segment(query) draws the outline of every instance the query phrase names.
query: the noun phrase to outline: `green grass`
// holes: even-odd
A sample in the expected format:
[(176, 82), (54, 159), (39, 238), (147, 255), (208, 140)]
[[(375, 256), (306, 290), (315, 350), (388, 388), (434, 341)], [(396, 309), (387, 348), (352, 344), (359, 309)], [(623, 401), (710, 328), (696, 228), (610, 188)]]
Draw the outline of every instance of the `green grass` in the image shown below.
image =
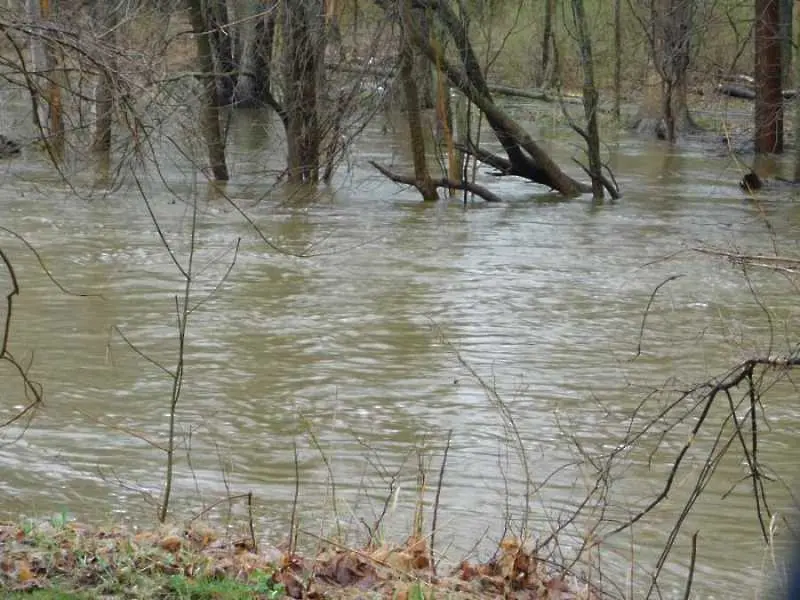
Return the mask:
[(204, 578), (194, 580), (181, 576), (174, 576), (170, 579), (166, 591), (166, 598), (177, 600), (247, 600), (255, 598), (269, 600), (284, 597), (283, 586), (275, 584), (269, 576), (264, 573), (246, 582), (242, 582), (228, 579), (224, 580)]
[[(162, 600), (271, 600), (285, 597), (283, 586), (274, 583), (268, 573), (261, 573), (251, 577), (247, 582), (230, 579), (199, 578), (193, 579), (180, 575), (164, 578), (157, 582), (152, 581), (147, 592), (140, 588), (136, 598), (143, 600), (153, 599)], [(23, 592), (14, 592), (2, 596), (7, 600), (94, 600), (98, 598), (131, 598), (130, 590), (126, 591), (124, 585), (117, 589), (112, 585), (93, 591), (67, 591), (55, 589), (40, 589)]]

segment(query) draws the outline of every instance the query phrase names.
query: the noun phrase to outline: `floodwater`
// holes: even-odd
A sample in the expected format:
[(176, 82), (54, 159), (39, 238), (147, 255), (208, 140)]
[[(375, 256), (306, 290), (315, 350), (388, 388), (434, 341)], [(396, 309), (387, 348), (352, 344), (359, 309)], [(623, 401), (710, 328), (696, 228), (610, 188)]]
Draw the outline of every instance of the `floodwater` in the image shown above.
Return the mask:
[[(514, 532), (524, 524), (539, 541), (576, 508), (594, 484), (601, 459), (620, 447), (637, 407), (641, 425), (679, 391), (719, 375), (749, 356), (785, 353), (797, 339), (797, 291), (791, 278), (696, 252), (696, 248), (797, 256), (800, 204), (786, 196), (747, 200), (737, 186), (736, 163), (703, 147), (677, 147), (625, 138), (609, 141), (610, 159), (625, 195), (619, 202), (595, 206), (586, 198), (563, 201), (526, 182), (478, 177), (508, 201), (499, 207), (456, 200), (423, 207), (416, 194), (386, 181), (366, 163), (372, 159), (406, 172), (410, 167), (402, 136), (377, 122), (367, 130), (332, 186), (311, 196), (270, 184), (283, 159), (274, 124), (256, 127), (252, 115), (235, 117), (231, 125), (229, 201), (209, 190), (182, 156), (165, 145), (159, 151), (160, 175), (150, 166), (139, 189), (129, 176), (109, 190), (86, 164), (68, 165), (69, 186), (32, 149), (2, 165), (1, 223), (35, 247), (43, 263), (13, 235), (0, 237), (19, 281), (9, 348), (44, 390), (44, 405), (28, 420), (3, 429), (0, 451), (0, 508), (4, 516), (45, 516), (64, 511), (79, 519), (152, 523), (164, 475), (164, 455), (174, 372), (179, 357), (175, 307), (184, 301), (185, 281), (164, 244), (187, 269), (194, 210), (197, 206), (183, 383), (175, 414), (179, 445), (172, 514), (183, 520), (230, 495), (252, 492), (257, 533), (272, 542), (285, 538), (297, 488), (302, 543), (313, 548), (316, 534), (361, 542), (387, 504), (381, 530), (398, 540), (409, 530), (421, 463), (425, 467), (428, 528), (446, 440), (451, 438), (439, 499), (436, 547), (453, 564), (474, 550), (485, 558), (509, 525)], [(661, 594), (681, 598), (694, 531), (698, 536), (694, 597), (752, 597), (768, 562), (739, 440), (734, 441), (684, 526), (663, 569)], [(606, 513), (598, 501), (562, 533), (561, 551), (569, 557), (594, 525), (601, 534), (657, 496), (698, 412), (660, 439), (674, 412), (610, 465)], [(603, 541), (600, 570), (606, 580), (643, 589), (727, 414), (727, 398), (720, 398), (697, 437), (665, 503), (631, 530)], [(792, 487), (799, 465), (797, 391), (766, 376), (758, 461)], [(27, 402), (17, 373), (3, 365), (0, 420), (11, 419)], [(570, 165), (576, 146), (546, 129), (538, 131), (561, 164)], [(241, 500), (209, 508), (209, 518), (240, 524), (245, 512)], [(766, 483), (778, 513), (788, 502), (778, 481)], [(697, 394), (674, 409), (687, 411)], [(49, 281), (42, 263), (63, 288)]]

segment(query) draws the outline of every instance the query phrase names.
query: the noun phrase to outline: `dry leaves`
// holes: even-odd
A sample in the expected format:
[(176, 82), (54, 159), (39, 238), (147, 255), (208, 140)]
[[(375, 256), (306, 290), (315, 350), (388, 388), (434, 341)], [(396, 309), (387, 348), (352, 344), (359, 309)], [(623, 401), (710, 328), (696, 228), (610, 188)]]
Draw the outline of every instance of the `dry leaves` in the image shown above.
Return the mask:
[(177, 575), (193, 578), (207, 577), (245, 581), (266, 576), (283, 587), (287, 596), (300, 599), (363, 597), (428, 598), (429, 594), (420, 595), (421, 586), (433, 591), (433, 595), (455, 599), (504, 598), (523, 600), (567, 600), (577, 598), (592, 600), (595, 596), (584, 591), (579, 596), (560, 574), (551, 572), (515, 538), (503, 539), (497, 557), (486, 563), (462, 562), (450, 576), (434, 577), (431, 567), (431, 554), (425, 537), (410, 537), (403, 545), (357, 550), (339, 548), (326, 550), (311, 559), (271, 547), (255, 548), (251, 539), (223, 539), (208, 529), (127, 533), (116, 530), (95, 530), (70, 524), (60, 528), (31, 531), (17, 526), (0, 524), (0, 589), (25, 590), (48, 586), (49, 581), (68, 579), (83, 587), (95, 586), (111, 573), (134, 572), (150, 577)]

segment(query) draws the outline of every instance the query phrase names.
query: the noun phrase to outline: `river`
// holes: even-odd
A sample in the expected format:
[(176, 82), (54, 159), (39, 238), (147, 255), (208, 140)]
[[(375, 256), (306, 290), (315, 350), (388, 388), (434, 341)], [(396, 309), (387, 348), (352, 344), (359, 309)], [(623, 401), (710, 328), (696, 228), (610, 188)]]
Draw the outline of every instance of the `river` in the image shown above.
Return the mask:
[[(448, 431), (452, 436), (441, 491), (436, 547), (453, 563), (476, 549), (484, 558), (500, 539), (507, 514), (516, 528), (529, 512), (529, 528), (539, 540), (580, 501), (594, 480), (575, 445), (596, 456), (617, 446), (637, 405), (651, 415), (664, 397), (647, 395), (664, 386), (687, 388), (756, 353), (781, 353), (797, 340), (797, 293), (792, 279), (752, 269), (750, 287), (740, 268), (691, 249), (705, 247), (797, 255), (800, 204), (786, 197), (748, 200), (735, 184), (740, 174), (732, 160), (700, 146), (669, 147), (624, 136), (609, 142), (610, 159), (625, 195), (619, 202), (594, 205), (587, 198), (564, 201), (527, 182), (478, 177), (508, 201), (499, 206), (454, 201), (422, 206), (416, 194), (386, 181), (366, 163), (369, 159), (409, 169), (403, 139), (377, 124), (368, 128), (332, 185), (313, 196), (271, 186), (270, 170), (282, 168), (282, 154), (248, 115), (232, 122), (230, 158), (233, 179), (225, 191), (251, 222), (201, 182), (187, 162), (164, 146), (160, 155), (162, 182), (151, 167), (141, 187), (178, 262), (187, 262), (194, 200), (198, 207), (193, 282), (185, 354), (185, 380), (176, 413), (180, 440), (172, 514), (186, 518), (227, 495), (253, 492), (257, 531), (266, 540), (285, 538), (298, 473), (302, 542), (313, 548), (313, 534), (334, 535), (340, 526), (354, 543), (362, 542), (391, 489), (396, 490), (384, 522), (387, 537), (409, 532), (420, 460), (426, 465), (428, 521)], [(9, 518), (65, 512), (82, 520), (152, 523), (163, 478), (165, 441), (172, 381), (155, 363), (173, 371), (177, 361), (176, 302), (185, 285), (130, 177), (109, 190), (85, 164), (71, 165), (68, 186), (29, 148), (22, 157), (2, 163), (1, 222), (32, 244), (67, 294), (49, 280), (33, 254), (15, 238), (4, 234), (2, 244), (19, 278), (10, 349), (43, 387), (45, 401), (25, 430), (6, 428), (0, 453), (1, 512)], [(686, 524), (666, 565), (662, 593), (680, 598), (688, 564), (690, 535), (699, 529), (695, 598), (752, 597), (766, 559), (741, 454), (734, 445)], [(641, 586), (665, 542), (718, 428), (704, 428), (666, 503), (631, 531), (604, 542), (603, 573), (625, 587), (630, 563)], [(655, 433), (615, 465), (609, 501), (616, 517), (640, 507), (657, 493), (689, 430), (679, 426), (649, 463)], [(797, 391), (781, 383), (765, 395), (760, 461), (792, 483), (799, 463)], [(25, 403), (19, 379), (4, 367), (0, 419), (11, 418)], [(546, 136), (548, 149), (566, 166), (576, 149), (560, 135)], [(595, 511), (565, 532), (565, 554), (599, 516)], [(224, 502), (209, 513), (214, 520), (240, 522), (245, 511), (238, 501), (231, 517)], [(785, 506), (786, 495), (772, 483), (776, 509)], [(676, 275), (655, 294), (643, 329), (643, 315), (656, 286)], [(525, 511), (525, 472), (535, 488)], [(151, 362), (129, 348), (116, 328)], [(525, 445), (525, 468), (516, 439)]]

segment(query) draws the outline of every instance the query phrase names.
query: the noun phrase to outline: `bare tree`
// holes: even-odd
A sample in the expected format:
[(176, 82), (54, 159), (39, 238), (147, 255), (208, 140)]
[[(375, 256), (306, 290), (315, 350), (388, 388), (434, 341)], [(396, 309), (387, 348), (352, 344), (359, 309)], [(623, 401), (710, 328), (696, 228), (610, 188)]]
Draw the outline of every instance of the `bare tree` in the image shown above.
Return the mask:
[[(577, 181), (565, 173), (519, 124), (495, 104), (476, 54), (471, 43), (464, 23), (446, 0), (418, 0), (418, 4), (429, 9), (429, 14), (436, 16), (437, 29), (452, 42), (452, 58), (444, 53), (443, 43), (433, 43), (422, 35), (419, 24), (414, 22), (408, 29), (413, 43), (449, 80), (484, 116), (506, 153), (506, 157), (497, 156), (476, 146), (464, 149), (480, 160), (496, 168), (500, 176), (515, 175), (547, 186), (566, 196), (573, 196), (590, 191), (590, 187)], [(393, 7), (386, 0), (377, 0), (387, 11)]]
[(583, 0), (571, 0), (573, 16), (579, 48), (583, 73), (583, 91), (584, 109), (586, 120), (586, 130), (576, 128), (587, 143), (588, 165), (587, 171), (591, 179), (592, 185), (592, 193), (595, 200), (602, 200), (604, 196), (605, 183), (602, 171), (603, 167), (600, 156), (600, 138), (597, 118), (598, 102), (599, 95), (595, 86), (591, 38), (589, 33)]
[(634, 13), (647, 39), (652, 64), (658, 77), (659, 94), (660, 102), (645, 101), (634, 124), (635, 128), (642, 133), (654, 133), (657, 137), (674, 142), (679, 134), (695, 130), (696, 126), (690, 116), (687, 104), (688, 82), (688, 71), (691, 59), (692, 31), (696, 8), (696, 0), (638, 0)]

